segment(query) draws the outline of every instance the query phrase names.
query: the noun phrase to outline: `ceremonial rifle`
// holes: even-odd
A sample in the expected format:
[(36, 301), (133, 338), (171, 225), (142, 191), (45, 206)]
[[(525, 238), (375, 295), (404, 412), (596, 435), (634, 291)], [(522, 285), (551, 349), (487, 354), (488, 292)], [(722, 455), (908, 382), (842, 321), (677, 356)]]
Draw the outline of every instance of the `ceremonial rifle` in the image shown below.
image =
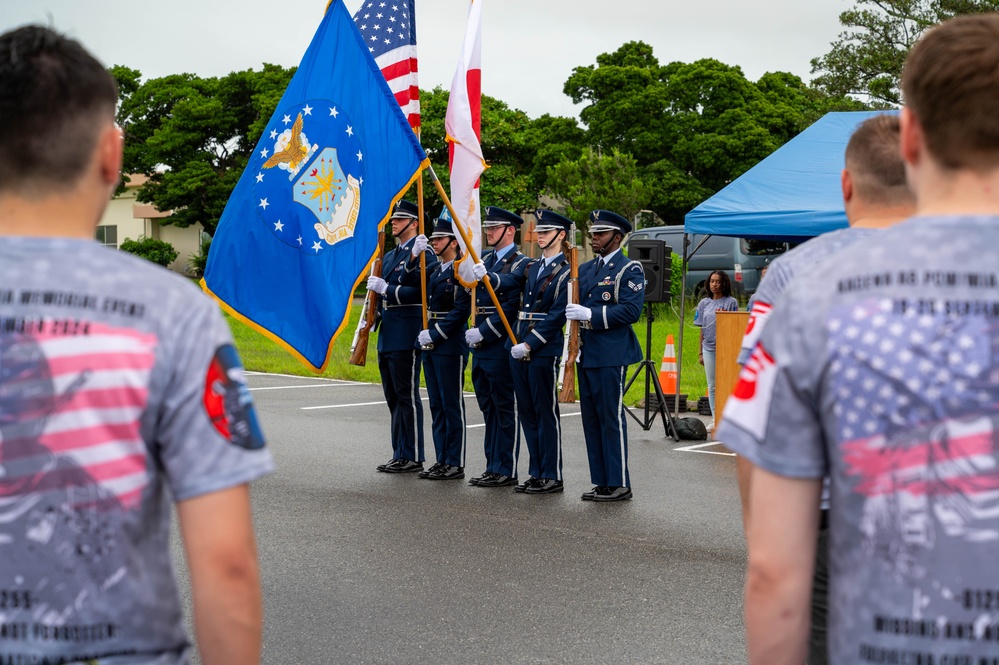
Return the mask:
[[(349, 364), (359, 366), (365, 366), (370, 332), (374, 325), (378, 304), (379, 295), (369, 289), (366, 293), (361, 315), (352, 343)], [(384, 232), (380, 232), (378, 236), (378, 251), (371, 268), (370, 276), (381, 277), (382, 259), (384, 248)]]
[[(570, 320), (565, 340), (565, 346), (561, 371), (561, 390), (558, 398), (561, 403), (572, 403), (576, 402), (575, 385), (575, 366), (579, 348), (579, 321)], [(579, 304), (578, 281), (578, 259), (576, 243), (576, 229), (574, 224), (571, 231), (572, 235), (572, 244), (569, 250), (570, 278), (567, 287), (567, 299), (570, 304)]]

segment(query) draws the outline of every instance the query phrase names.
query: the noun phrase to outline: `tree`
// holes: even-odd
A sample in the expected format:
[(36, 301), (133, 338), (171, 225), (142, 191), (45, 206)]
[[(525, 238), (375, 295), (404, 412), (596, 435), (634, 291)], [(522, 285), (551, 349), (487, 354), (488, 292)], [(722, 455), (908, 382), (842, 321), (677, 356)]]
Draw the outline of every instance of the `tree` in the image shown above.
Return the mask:
[(982, 13), (999, 10), (999, 0), (858, 0), (855, 7), (840, 14), (840, 23), (846, 28), (832, 44), (829, 53), (811, 61), (811, 74), (818, 74), (812, 84), (833, 96), (854, 95), (870, 99), (875, 106), (892, 107), (901, 104), (900, 78), (905, 59), (912, 45), (927, 28), (939, 22), (960, 14)]
[(173, 210), (173, 214), (160, 223), (186, 227), (199, 221), (208, 233), (213, 233), (230, 195), (294, 71), (266, 63), (260, 71), (246, 70), (218, 78), (202, 78), (189, 74), (173, 75), (149, 80), (137, 86), (138, 72), (122, 67), (112, 67), (112, 72), (129, 93), (122, 98), (117, 119), (125, 134), (124, 172), (148, 175), (149, 181), (138, 191), (138, 201), (154, 204), (160, 210)]
[[(481, 197), (483, 205), (495, 205), (517, 212), (533, 210), (545, 186), (547, 178), (546, 167), (565, 156), (576, 158), (582, 150), (584, 132), (573, 119), (546, 115), (533, 121), (523, 111), (512, 109), (502, 101), (484, 94), (482, 98), (481, 143), (484, 157), (489, 167), (481, 178)], [(449, 92), (439, 86), (430, 91), (421, 91), (421, 141), (445, 190), (449, 191), (448, 148), (445, 138), (445, 118)], [(443, 207), (443, 202), (428, 176), (424, 184), (425, 207), (434, 217)], [(416, 197), (412, 191), (407, 196)]]
[(586, 141), (606, 152), (616, 149), (635, 157), (641, 179), (652, 188), (651, 209), (669, 223), (682, 223), (685, 213), (802, 131), (827, 111), (865, 109), (865, 104), (807, 87), (797, 76), (785, 72), (767, 73), (756, 83), (746, 79), (741, 69), (709, 58), (690, 63), (675, 62), (661, 67), (647, 44), (629, 41), (613, 53), (598, 55), (596, 66), (576, 67), (563, 88), (575, 103), (590, 102), (579, 114), (587, 126)]
[(652, 189), (641, 180), (635, 159), (615, 149), (609, 156), (588, 147), (577, 161), (564, 160), (549, 168), (548, 189), (550, 194), (565, 204), (567, 217), (576, 221), (579, 229), (585, 231), (588, 227), (588, 216), (591, 211), (597, 209), (609, 209), (631, 220), (638, 211), (646, 208), (652, 196)]

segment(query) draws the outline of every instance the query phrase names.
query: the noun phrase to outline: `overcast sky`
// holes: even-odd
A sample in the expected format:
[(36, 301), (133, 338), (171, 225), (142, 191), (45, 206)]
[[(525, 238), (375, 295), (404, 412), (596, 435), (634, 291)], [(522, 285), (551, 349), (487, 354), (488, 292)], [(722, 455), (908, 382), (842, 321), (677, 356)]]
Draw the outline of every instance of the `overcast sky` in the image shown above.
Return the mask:
[[(659, 62), (691, 62), (707, 56), (741, 68), (752, 81), (769, 71), (788, 71), (810, 81), (810, 59), (825, 54), (840, 31), (838, 14), (854, 6), (853, 0), (768, 0), (764, 2), (725, 0), (483, 0), (482, 92), (500, 99), (536, 118), (544, 113), (577, 117), (579, 110), (561, 90), (574, 67), (595, 64), (596, 55), (615, 50), (627, 41), (640, 40), (652, 45)], [(119, 64), (140, 70), (146, 79), (185, 71), (210, 77), (271, 62), (288, 67), (298, 64), (326, 8), (322, 0), (0, 0), (0, 33), (24, 23), (43, 22), (78, 39), (108, 65)], [(468, 0), (416, 0), (420, 84), (423, 89), (450, 85), (465, 27)], [(352, 15), (363, 0), (344, 0)]]

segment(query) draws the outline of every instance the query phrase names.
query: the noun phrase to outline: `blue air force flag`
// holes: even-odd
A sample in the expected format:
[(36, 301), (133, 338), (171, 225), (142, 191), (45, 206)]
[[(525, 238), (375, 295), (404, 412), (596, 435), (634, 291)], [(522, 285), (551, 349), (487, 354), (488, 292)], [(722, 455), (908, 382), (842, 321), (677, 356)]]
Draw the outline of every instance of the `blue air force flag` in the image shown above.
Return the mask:
[(378, 232), (389, 218), (394, 204), (410, 186), (426, 162), (426, 155), (341, 0), (333, 1), (226, 205), (211, 246), (203, 287), (234, 315), (281, 344), (314, 370), (322, 371), (328, 363), (333, 342), (346, 325), (353, 291), (376, 253)]

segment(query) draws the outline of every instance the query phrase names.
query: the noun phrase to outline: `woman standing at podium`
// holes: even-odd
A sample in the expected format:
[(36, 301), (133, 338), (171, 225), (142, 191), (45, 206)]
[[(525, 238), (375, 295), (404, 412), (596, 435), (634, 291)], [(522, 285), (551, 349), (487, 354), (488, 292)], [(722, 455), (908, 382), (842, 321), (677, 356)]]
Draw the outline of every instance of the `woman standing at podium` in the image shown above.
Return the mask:
[(707, 382), (709, 403), (712, 417), (712, 421), (707, 428), (710, 432), (714, 427), (715, 401), (716, 311), (738, 311), (738, 302), (731, 294), (732, 290), (730, 278), (724, 271), (719, 270), (711, 273), (708, 280), (709, 296), (702, 299), (698, 304), (695, 312), (694, 325), (700, 327), (700, 353), (699, 362), (704, 366)]

